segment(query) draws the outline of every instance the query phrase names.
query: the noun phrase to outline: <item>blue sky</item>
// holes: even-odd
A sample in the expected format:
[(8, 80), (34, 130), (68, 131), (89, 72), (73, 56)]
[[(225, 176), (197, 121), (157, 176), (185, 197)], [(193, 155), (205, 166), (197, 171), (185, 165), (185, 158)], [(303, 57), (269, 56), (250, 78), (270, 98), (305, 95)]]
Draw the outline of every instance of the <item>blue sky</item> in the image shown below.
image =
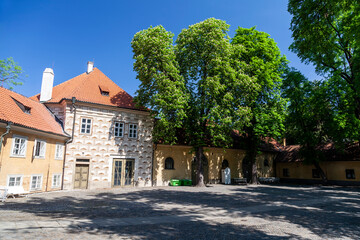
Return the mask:
[(229, 35), (233, 38), (235, 30), (238, 26), (249, 28), (256, 25), (257, 30), (267, 32), (277, 42), (281, 52), (287, 56), (291, 66), (295, 67), (311, 80), (319, 78), (315, 73), (314, 68), (301, 63), (297, 56), (287, 49), (292, 41), (290, 27), (291, 16), (287, 11), (287, 0), (256, 0), (252, 1), (244, 0), (170, 0), (164, 1), (150, 0), (119, 1), (101, 0), (95, 1), (89, 0), (85, 1), (79, 0), (74, 1), (64, 0), (60, 1), (44, 0), (20, 1), (0, 0), (0, 60), (11, 56), (22, 67), (27, 76), (24, 80), (24, 85), (15, 87), (15, 91), (26, 96), (31, 96), (40, 93), (42, 73), (47, 66), (54, 69), (55, 76), (54, 85), (61, 83), (86, 71), (86, 63), (90, 60), (111, 79), (130, 94), (134, 95), (139, 85), (133, 66), (131, 40), (135, 33), (150, 26), (162, 25), (177, 36), (182, 29), (211, 17), (224, 20), (231, 25)]

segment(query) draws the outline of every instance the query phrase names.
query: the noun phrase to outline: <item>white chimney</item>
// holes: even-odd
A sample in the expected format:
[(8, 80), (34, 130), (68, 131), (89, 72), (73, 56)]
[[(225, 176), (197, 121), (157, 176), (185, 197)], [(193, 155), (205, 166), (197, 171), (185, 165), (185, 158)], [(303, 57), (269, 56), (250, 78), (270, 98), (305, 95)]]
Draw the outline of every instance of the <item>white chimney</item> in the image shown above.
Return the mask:
[(43, 73), (42, 83), (41, 88), (40, 98), (40, 102), (42, 102), (50, 100), (52, 97), (52, 91), (54, 78), (54, 74), (53, 69), (49, 68), (46, 68)]
[(88, 74), (93, 71), (93, 69), (94, 63), (90, 61), (88, 61), (87, 66), (87, 74)]

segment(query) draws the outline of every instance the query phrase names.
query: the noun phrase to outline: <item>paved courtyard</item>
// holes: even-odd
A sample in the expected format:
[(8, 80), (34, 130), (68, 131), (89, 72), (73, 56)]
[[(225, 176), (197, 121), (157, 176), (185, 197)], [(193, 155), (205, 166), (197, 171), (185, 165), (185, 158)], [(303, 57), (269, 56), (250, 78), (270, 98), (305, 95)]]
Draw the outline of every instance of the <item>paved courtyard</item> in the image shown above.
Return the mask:
[(130, 188), (105, 190), (69, 191), (35, 194), (25, 198), (10, 199), (5, 203), (0, 203), (0, 239), (161, 239), (360, 239), (360, 188), (282, 185), (237, 186), (212, 185), (206, 188), (178, 187)]

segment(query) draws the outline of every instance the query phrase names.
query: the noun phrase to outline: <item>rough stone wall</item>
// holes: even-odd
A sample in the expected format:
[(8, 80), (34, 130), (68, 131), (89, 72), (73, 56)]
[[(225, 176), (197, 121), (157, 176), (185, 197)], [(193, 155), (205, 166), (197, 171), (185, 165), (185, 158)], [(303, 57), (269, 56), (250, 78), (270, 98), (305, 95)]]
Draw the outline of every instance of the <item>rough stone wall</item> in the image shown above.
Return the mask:
[[(65, 162), (64, 185), (64, 189), (74, 189), (75, 166), (78, 159), (89, 159), (89, 170), (88, 189), (101, 188), (108, 188), (112, 187), (112, 175), (113, 159), (120, 158), (129, 158), (134, 159), (134, 181), (136, 186), (151, 186), (152, 156), (152, 134), (153, 120), (146, 112), (122, 109), (117, 109), (94, 107), (77, 104), (74, 135), (73, 141), (67, 145)], [(71, 134), (72, 130), (74, 113), (70, 102), (66, 107), (65, 116), (66, 116), (64, 124), (66, 133)], [(91, 134), (82, 134), (80, 131), (82, 118), (88, 118), (92, 119), (92, 125)], [(113, 132), (114, 121), (120, 121), (124, 123), (124, 136), (120, 138), (114, 137)], [(128, 138), (129, 127), (129, 123), (134, 123), (138, 125), (138, 135), (136, 139)]]

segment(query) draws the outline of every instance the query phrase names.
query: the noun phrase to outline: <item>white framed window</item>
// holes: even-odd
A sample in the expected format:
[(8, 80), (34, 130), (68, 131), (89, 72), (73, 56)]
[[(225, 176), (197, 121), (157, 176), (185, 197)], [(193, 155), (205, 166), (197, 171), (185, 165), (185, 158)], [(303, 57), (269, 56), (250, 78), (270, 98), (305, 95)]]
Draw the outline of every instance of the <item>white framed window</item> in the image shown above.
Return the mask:
[(61, 159), (63, 159), (64, 149), (64, 144), (58, 143), (56, 143), (55, 155), (55, 159), (63, 160)]
[(114, 136), (117, 137), (123, 137), (124, 127), (124, 123), (120, 122), (115, 122), (114, 125)]
[(10, 187), (15, 187), (22, 186), (23, 176), (21, 175), (9, 175), (8, 177), (7, 186)]
[(86, 134), (91, 134), (91, 131), (92, 119), (86, 118), (82, 118), (81, 121), (81, 133)]
[(61, 174), (53, 174), (52, 181), (52, 188), (57, 188), (61, 187)]
[(42, 184), (42, 175), (32, 175), (31, 177), (31, 181), (30, 190), (41, 190)]
[(20, 136), (16, 135), (13, 136), (13, 141), (11, 153), (11, 156), (21, 157), (25, 157), (26, 153), (27, 143), (27, 137)]
[(128, 137), (131, 138), (137, 138), (137, 129), (138, 131), (137, 126), (137, 124), (129, 124), (129, 133)]
[(45, 158), (46, 146), (46, 141), (37, 139), (35, 140), (34, 151), (34, 156), (40, 158)]

